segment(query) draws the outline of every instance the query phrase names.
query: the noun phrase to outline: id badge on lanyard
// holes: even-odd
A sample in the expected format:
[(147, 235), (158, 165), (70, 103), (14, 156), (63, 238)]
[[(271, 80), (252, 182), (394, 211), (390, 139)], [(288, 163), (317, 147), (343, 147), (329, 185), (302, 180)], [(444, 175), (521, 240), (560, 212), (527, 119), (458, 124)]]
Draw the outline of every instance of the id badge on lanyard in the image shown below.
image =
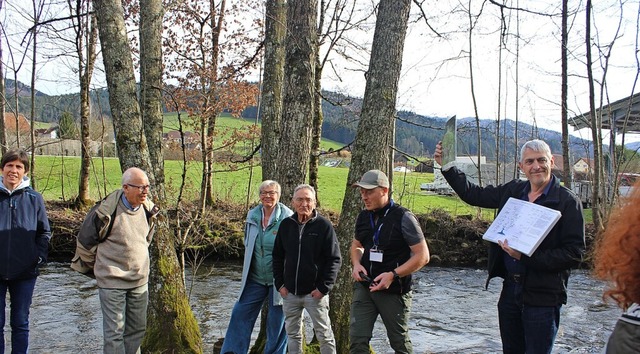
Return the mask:
[(371, 262), (382, 262), (383, 260), (383, 252), (382, 250), (378, 250), (376, 246), (374, 246), (370, 251), (369, 258)]
[[(370, 249), (369, 254), (369, 260), (372, 262), (383, 262), (383, 250), (379, 249), (378, 250), (380, 231), (384, 224), (383, 221), (376, 230), (375, 226), (375, 225), (372, 214), (370, 217), (371, 227), (377, 231), (374, 232), (373, 237), (374, 246)], [(383, 220), (386, 216), (390, 208), (389, 206), (385, 212), (382, 218)]]

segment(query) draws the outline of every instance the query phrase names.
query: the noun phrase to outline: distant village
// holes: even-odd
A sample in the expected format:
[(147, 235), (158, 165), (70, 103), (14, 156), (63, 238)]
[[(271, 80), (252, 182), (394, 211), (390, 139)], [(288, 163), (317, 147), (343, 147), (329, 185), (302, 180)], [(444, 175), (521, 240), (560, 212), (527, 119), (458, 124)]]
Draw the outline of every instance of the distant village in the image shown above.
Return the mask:
[[(34, 130), (35, 138), (35, 154), (40, 155), (65, 156), (81, 156), (81, 144), (79, 140), (75, 139), (60, 139), (59, 126), (53, 125), (48, 128), (38, 128)], [(30, 144), (30, 136), (31, 128), (29, 120), (23, 115), (19, 114), (17, 120), (13, 113), (5, 112), (4, 119), (8, 146), (17, 146), (20, 138), (20, 146), (24, 147)], [(115, 140), (113, 134), (105, 134), (106, 136), (100, 141), (92, 141), (90, 149), (93, 156), (116, 157)], [(182, 159), (181, 154), (173, 153), (176, 151), (181, 152), (182, 146), (182, 141), (180, 131), (171, 131), (163, 134), (163, 139), (165, 146), (167, 160), (171, 158), (174, 154), (177, 158)], [(184, 145), (186, 150), (191, 152), (190, 159), (199, 159), (201, 147), (201, 141), (199, 133), (188, 132), (184, 132)]]

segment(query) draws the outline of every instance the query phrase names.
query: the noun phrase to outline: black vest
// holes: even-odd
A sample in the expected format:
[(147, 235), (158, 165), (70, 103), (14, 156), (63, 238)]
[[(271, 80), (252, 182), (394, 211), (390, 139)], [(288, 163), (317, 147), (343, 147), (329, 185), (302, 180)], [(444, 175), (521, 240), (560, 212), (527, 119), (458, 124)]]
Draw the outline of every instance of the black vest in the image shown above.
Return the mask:
[[(360, 261), (361, 265), (366, 268), (369, 276), (373, 279), (382, 273), (391, 271), (406, 262), (411, 257), (411, 249), (403, 237), (401, 223), (404, 215), (408, 210), (400, 206), (394, 204), (375, 212), (364, 210), (360, 213), (356, 222), (356, 233), (355, 237), (364, 247), (364, 253)], [(403, 294), (411, 290), (412, 280), (411, 274), (394, 281), (386, 291), (394, 293)], [(370, 261), (370, 251), (374, 244), (374, 236), (378, 230), (377, 241), (377, 249), (383, 252), (383, 258), (382, 262), (374, 262)]]

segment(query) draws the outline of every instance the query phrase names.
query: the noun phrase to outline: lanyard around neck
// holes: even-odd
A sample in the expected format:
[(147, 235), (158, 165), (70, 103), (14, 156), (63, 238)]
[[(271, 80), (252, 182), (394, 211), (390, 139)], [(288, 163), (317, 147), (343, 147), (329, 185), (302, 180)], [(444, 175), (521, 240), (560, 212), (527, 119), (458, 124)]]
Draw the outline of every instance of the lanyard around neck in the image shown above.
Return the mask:
[(376, 223), (374, 220), (373, 216), (375, 212), (370, 213), (370, 221), (372, 229), (374, 229), (373, 239), (374, 245), (377, 249), (377, 247), (379, 243), (379, 238), (381, 229), (384, 224), (383, 220), (386, 216), (391, 208), (394, 204), (393, 200), (391, 200), (382, 217), (378, 219), (380, 223), (376, 230)]

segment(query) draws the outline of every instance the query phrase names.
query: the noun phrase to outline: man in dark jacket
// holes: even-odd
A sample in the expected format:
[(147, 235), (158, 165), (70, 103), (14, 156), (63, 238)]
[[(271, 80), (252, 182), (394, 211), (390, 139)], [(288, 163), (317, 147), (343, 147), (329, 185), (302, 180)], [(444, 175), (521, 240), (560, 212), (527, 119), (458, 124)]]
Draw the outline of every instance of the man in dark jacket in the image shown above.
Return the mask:
[(315, 333), (319, 341), (321, 354), (336, 354), (335, 341), (329, 317), (329, 301), (328, 294), (334, 285), (341, 263), (341, 257), (336, 235), (331, 222), (322, 216), (315, 210), (316, 202), (315, 191), (312, 186), (305, 184), (295, 187), (293, 201), (295, 213), (282, 221), (276, 237), (273, 253), (273, 262), (274, 284), (283, 298), (283, 311), (285, 315), (285, 327), (288, 337), (288, 353), (293, 354), (303, 353), (302, 313), (306, 309), (313, 322)]
[[(480, 187), (468, 181), (466, 175), (454, 167), (443, 169), (442, 173), (450, 185), (462, 200), (473, 206), (501, 209), (510, 197), (516, 198), (544, 206), (561, 212), (561, 218), (531, 256), (527, 256), (511, 248), (506, 240), (490, 244), (487, 286), (490, 278), (499, 277), (504, 279), (502, 292), (498, 304), (500, 330), (504, 353), (550, 353), (558, 330), (561, 306), (567, 302), (567, 285), (571, 267), (579, 265), (585, 252), (584, 223), (581, 202), (574, 193), (563, 187), (551, 172), (554, 162), (549, 146), (543, 140), (531, 140), (522, 145), (519, 167), (527, 177), (526, 181), (518, 179), (498, 186)], [(439, 142), (434, 153), (435, 162), (442, 163), (442, 148)]]
[(409, 334), (408, 324), (412, 300), (412, 274), (418, 271), (429, 262), (430, 256), (426, 241), (417, 219), (411, 211), (397, 204), (390, 198), (389, 189), (390, 185), (386, 174), (379, 170), (369, 170), (352, 186), (358, 188), (365, 208), (360, 213), (356, 221), (355, 236), (350, 247), (350, 256), (352, 264), (352, 278), (358, 282), (354, 285), (350, 317), (350, 354), (368, 354), (374, 325), (378, 315), (383, 320), (391, 348), (398, 354), (412, 354), (413, 350)]

